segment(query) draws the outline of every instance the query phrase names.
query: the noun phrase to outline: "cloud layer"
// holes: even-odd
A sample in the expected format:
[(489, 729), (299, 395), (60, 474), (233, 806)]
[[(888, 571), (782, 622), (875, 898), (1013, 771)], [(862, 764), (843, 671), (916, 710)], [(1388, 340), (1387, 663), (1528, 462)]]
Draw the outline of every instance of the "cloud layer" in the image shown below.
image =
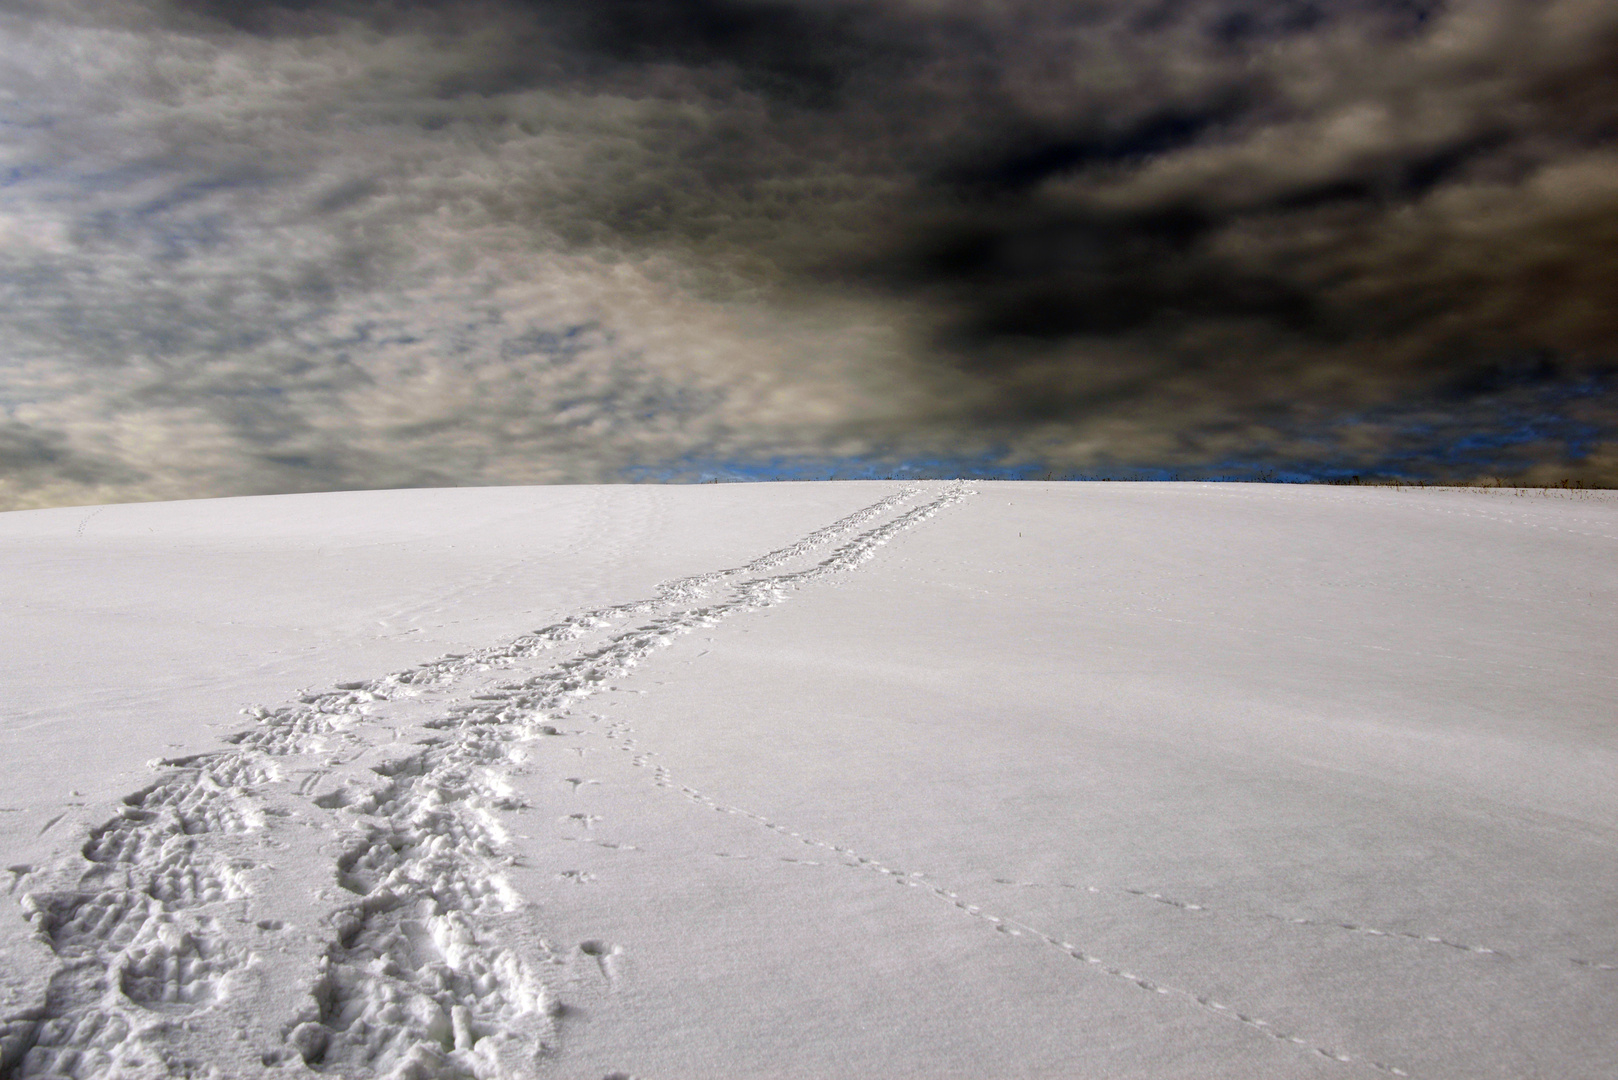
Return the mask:
[(682, 461), (1032, 462), (1061, 471), (1299, 465), (1323, 473), (1383, 467), (1615, 479), (1613, 370), (1618, 357), (1618, 12), (1607, 2), (1019, 2), (1015, 0), (519, 0), (37, 3), (0, 15), (0, 505), (425, 484), (597, 481), (680, 471)]

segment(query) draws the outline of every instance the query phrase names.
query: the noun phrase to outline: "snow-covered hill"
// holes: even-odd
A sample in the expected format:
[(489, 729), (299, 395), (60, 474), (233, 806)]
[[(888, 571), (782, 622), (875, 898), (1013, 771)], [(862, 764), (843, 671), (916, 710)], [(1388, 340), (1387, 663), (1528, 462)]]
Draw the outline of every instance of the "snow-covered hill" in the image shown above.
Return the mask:
[(0, 1077), (710, 1077), (1610, 1077), (1618, 1057), (1618, 504), (1608, 498), (1232, 485), (865, 483), (368, 492), (0, 514), (0, 837), (10, 895), (0, 909)]

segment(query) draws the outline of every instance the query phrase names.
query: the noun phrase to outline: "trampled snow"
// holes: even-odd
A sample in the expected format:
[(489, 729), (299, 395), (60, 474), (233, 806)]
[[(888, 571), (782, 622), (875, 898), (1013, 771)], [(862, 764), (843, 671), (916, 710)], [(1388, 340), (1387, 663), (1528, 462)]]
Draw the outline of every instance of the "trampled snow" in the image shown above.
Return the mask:
[(869, 482), (371, 492), (31, 511), (0, 515), (0, 834), (10, 896), (0, 905), (0, 1077), (1076, 1077), (1607, 1078), (1618, 1064), (1618, 502), (1610, 497), (1236, 485)]

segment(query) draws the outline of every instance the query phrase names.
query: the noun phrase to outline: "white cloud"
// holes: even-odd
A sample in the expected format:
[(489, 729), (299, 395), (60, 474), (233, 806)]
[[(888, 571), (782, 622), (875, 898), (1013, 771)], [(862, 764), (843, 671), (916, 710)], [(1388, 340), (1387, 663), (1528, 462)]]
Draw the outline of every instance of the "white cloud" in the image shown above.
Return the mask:
[[(701, 189), (680, 190), (658, 155), (714, 121), (696, 105), (563, 90), (443, 97), (434, 88), (471, 61), (422, 34), (370, 35), (353, 26), (315, 37), (266, 38), (32, 24), (7, 38), (24, 67), (9, 89), (17, 114), (28, 92), (76, 84), (76, 96), (11, 128), (10, 157), (40, 171), (5, 194), (7, 235), (36, 239), (6, 246), (0, 298), (12, 328), (4, 387), (12, 418), (124, 466), (126, 497), (167, 497), (323, 487), (615, 479), (623, 468), (685, 454), (776, 447), (813, 450), (891, 408), (880, 370), (894, 352), (886, 328), (830, 327), (825, 309), (779, 314), (737, 291), (748, 272), (671, 244), (636, 248), (590, 232), (611, 201), (707, 198)], [(45, 211), (60, 215), (48, 225), (9, 225)]]

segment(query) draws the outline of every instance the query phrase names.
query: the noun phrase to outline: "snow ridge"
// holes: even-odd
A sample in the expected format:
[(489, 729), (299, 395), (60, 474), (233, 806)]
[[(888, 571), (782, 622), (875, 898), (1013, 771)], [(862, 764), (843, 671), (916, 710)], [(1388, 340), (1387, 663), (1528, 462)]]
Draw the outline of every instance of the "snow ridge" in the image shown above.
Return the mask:
[[(894, 512), (925, 489), (910, 487), (740, 567), (665, 583), (650, 600), (587, 611), (485, 651), (450, 656), (372, 681), (343, 684), (276, 709), (254, 708), (258, 726), (228, 738), (228, 751), (153, 763), (162, 770), (155, 783), (126, 797), (117, 817), (89, 829), (79, 850), (51, 872), (29, 872), (23, 910), (58, 961), (40, 1005), (0, 1022), (0, 1079), (288, 1075), (286, 1070), (427, 1080), (497, 1080), (528, 1076), (558, 1045), (561, 1007), (544, 982), (544, 967), (563, 962), (548, 942), (536, 937), (500, 867), (510, 862), (500, 815), (523, 807), (503, 778), (528, 744), (556, 734), (555, 719), (685, 633), (778, 602), (823, 577), (856, 569), (881, 546), (972, 492), (958, 484), (906, 513)], [(631, 615), (651, 617), (517, 682), (494, 682), (501, 672), (608, 630)], [(830, 555), (801, 569), (769, 574), (835, 543)], [(578, 947), (607, 970), (611, 956), (599, 942)], [(326, 867), (319, 880), (291, 882), (310, 867)], [(451, 690), (470, 700), (454, 706), (443, 700)], [(399, 757), (396, 746), (415, 735), (412, 751)], [(347, 835), (334, 850), (331, 829)]]

